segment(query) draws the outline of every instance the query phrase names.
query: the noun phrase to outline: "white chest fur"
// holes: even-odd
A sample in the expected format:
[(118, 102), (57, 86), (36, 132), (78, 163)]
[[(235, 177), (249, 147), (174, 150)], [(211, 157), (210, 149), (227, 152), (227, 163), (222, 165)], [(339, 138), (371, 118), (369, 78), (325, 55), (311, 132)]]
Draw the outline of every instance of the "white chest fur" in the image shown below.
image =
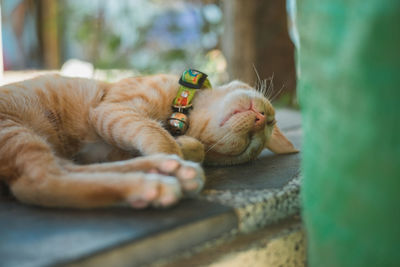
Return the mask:
[(101, 162), (105, 162), (108, 161), (108, 157), (109, 155), (115, 148), (109, 144), (106, 143), (102, 141), (96, 141), (98, 142), (93, 142), (84, 144), (80, 151), (74, 157), (77, 162), (84, 164)]

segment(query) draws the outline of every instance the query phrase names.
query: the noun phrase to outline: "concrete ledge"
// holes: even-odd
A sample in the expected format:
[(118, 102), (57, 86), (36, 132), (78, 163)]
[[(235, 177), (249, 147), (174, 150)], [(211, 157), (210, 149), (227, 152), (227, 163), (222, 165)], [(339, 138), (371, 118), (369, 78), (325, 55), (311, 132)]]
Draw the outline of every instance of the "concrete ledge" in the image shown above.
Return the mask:
[(278, 221), (289, 217), (298, 213), (300, 208), (299, 198), (300, 188), (300, 177), (296, 176), (286, 185), (280, 189), (265, 189), (251, 190), (247, 189), (235, 191), (234, 192), (227, 190), (206, 190), (204, 193), (204, 198), (210, 201), (219, 203), (233, 207), (238, 219), (238, 230), (242, 233), (248, 233), (262, 228)]

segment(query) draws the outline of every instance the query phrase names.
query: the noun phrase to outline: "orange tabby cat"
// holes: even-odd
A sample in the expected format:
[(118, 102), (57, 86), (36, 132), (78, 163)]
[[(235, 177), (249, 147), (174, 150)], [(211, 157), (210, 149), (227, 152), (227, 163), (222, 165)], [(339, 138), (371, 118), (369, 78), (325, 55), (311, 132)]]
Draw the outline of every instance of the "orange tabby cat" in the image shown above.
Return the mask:
[[(43, 206), (74, 207), (80, 208), (106, 206), (122, 203), (127, 203), (136, 208), (150, 206), (168, 206), (178, 201), (182, 194), (198, 192), (203, 186), (205, 178), (201, 166), (193, 161), (222, 165), (242, 163), (253, 159), (266, 147), (277, 153), (289, 153), (297, 151), (275, 126), (274, 110), (269, 101), (259, 92), (244, 83), (236, 81), (217, 88), (198, 91), (193, 101), (193, 110), (189, 113), (191, 124), (186, 135), (175, 138), (162, 126), (172, 113), (171, 104), (179, 89), (178, 76), (162, 75), (130, 78), (111, 84), (88, 79), (68, 78), (57, 75), (49, 75), (0, 87), (0, 180), (6, 183), (15, 197), (22, 202)], [(72, 162), (84, 163), (89, 165), (77, 165)]]

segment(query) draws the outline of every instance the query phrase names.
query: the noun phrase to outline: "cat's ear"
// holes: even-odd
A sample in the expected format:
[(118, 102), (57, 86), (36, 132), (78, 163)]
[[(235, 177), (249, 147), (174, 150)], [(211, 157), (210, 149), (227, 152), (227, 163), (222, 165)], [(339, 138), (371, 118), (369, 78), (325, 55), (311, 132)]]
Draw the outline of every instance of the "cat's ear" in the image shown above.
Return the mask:
[(293, 144), (288, 140), (280, 130), (276, 124), (273, 127), (272, 133), (269, 139), (266, 143), (265, 147), (269, 149), (271, 151), (278, 154), (282, 154), (295, 153), (299, 152), (299, 150), (295, 148)]

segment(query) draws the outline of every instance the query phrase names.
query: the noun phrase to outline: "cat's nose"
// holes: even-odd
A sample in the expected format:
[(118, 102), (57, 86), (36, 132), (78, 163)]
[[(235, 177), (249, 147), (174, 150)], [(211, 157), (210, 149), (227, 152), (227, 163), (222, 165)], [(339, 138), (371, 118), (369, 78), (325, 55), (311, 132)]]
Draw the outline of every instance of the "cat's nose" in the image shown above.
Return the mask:
[(257, 130), (261, 129), (261, 128), (265, 127), (266, 121), (266, 116), (263, 114), (257, 111), (255, 111), (256, 116), (255, 118), (254, 129)]

